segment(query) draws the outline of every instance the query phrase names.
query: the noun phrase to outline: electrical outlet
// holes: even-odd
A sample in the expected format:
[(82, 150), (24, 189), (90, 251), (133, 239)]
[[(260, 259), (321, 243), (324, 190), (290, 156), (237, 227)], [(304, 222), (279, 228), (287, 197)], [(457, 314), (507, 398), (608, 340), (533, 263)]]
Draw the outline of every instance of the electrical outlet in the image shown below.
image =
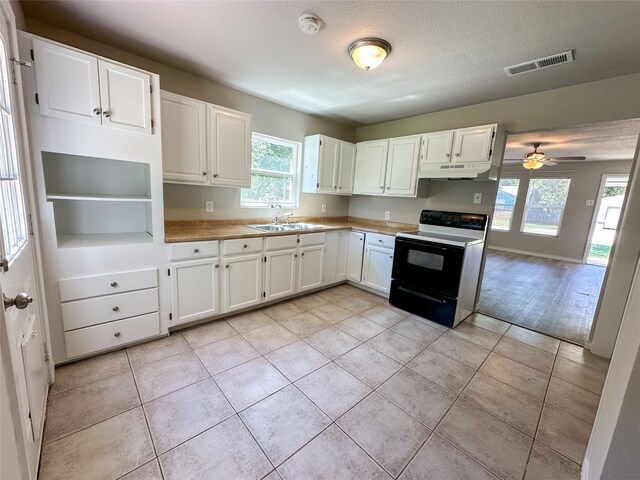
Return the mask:
[(475, 204), (481, 204), (482, 202), (482, 193), (474, 193), (473, 202)]
[(390, 213), (389, 211), (385, 211), (384, 218), (385, 220), (389, 220), (390, 218)]
[(327, 208), (326, 204), (321, 204), (321, 213), (326, 213), (327, 209)]
[(588, 206), (594, 206), (594, 200), (586, 200), (586, 201), (585, 205)]
[(205, 211), (208, 213), (212, 213), (214, 210), (214, 202), (212, 201), (206, 201), (205, 204)]

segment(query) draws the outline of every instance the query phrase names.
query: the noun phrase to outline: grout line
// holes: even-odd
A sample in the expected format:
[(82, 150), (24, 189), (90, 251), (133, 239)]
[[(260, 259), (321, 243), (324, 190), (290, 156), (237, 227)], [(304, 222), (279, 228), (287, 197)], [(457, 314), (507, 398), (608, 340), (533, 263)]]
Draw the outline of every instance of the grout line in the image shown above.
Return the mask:
[(126, 353), (129, 364), (131, 369), (135, 387), (140, 401), (140, 405), (147, 428), (147, 432), (156, 458), (158, 458), (158, 453), (153, 437), (151, 433), (149, 422), (147, 418), (146, 412), (144, 408), (143, 403), (139, 389), (137, 380), (129, 354), (128, 350)]

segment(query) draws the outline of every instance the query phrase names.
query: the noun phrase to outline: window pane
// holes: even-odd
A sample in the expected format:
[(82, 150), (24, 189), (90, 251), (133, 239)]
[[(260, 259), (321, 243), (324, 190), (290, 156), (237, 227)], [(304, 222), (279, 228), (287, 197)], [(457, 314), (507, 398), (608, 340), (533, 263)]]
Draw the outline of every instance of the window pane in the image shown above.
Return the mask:
[(252, 185), (251, 189), (242, 189), (241, 199), (243, 203), (292, 203), (292, 178), (252, 173), (251, 178)]
[(556, 235), (558, 234), (563, 212), (566, 202), (570, 184), (570, 179), (546, 178), (537, 178), (530, 181), (527, 197), (527, 202), (523, 227), (523, 232), (544, 235)]
[(491, 226), (492, 230), (509, 231), (510, 229), (518, 191), (519, 183), (519, 179), (511, 178), (500, 179), (496, 202)]
[(283, 145), (279, 143), (254, 137), (252, 140), (252, 169), (256, 169), (282, 173), (293, 173), (294, 159), (294, 147)]

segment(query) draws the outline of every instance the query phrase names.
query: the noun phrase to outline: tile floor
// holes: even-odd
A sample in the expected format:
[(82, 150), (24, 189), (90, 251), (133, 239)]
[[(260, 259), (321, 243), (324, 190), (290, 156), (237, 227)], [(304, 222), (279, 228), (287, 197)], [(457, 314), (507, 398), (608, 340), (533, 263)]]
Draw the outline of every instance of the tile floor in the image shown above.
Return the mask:
[(578, 347), (478, 314), (451, 330), (390, 306), (384, 299), (345, 284), (324, 291), (174, 333), (168, 337), (58, 368), (50, 393), (40, 474), (41, 479), (279, 479), (492, 479), (577, 479), (609, 363)]

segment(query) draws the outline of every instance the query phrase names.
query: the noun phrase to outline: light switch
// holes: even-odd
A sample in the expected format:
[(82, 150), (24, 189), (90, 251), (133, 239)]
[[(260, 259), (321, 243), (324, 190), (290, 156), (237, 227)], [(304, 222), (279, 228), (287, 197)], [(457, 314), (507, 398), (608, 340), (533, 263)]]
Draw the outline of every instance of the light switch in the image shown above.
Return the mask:
[(473, 199), (473, 203), (476, 204), (481, 204), (482, 202), (482, 193), (475, 193)]
[(208, 213), (212, 213), (214, 210), (214, 202), (212, 201), (206, 201), (205, 204), (205, 211)]
[(326, 213), (327, 207), (326, 209), (326, 204), (322, 203), (324, 204), (321, 204), (321, 213)]

